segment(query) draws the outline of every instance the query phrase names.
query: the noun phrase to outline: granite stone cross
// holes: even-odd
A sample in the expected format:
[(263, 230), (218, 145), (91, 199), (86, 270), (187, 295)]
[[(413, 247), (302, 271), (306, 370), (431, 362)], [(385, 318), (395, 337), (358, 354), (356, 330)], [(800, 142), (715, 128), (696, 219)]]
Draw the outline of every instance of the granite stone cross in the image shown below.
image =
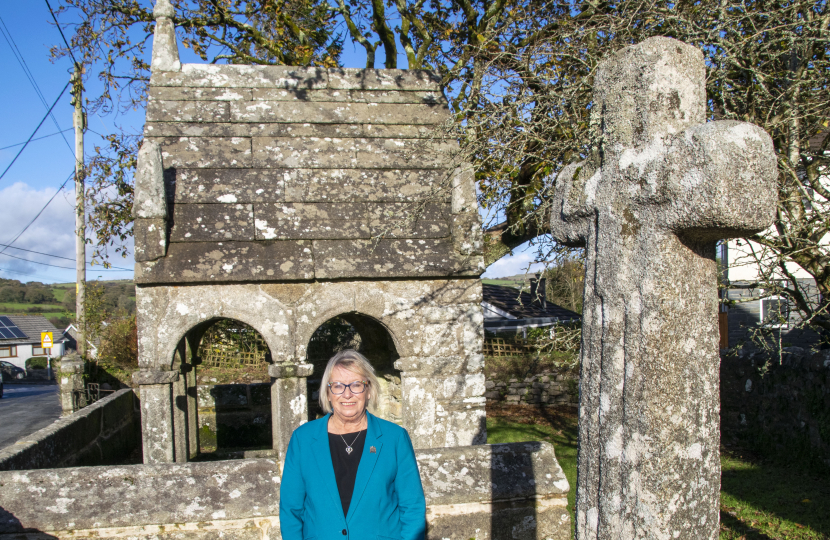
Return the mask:
[(586, 266), (583, 324), (576, 521), (577, 539), (714, 539), (718, 537), (720, 473), (719, 450), (719, 369), (715, 246), (718, 239), (760, 231), (771, 224), (776, 205), (776, 160), (770, 136), (754, 125), (732, 121), (706, 122), (705, 67), (700, 50), (670, 38), (653, 38), (622, 50), (599, 65), (595, 73), (591, 122), (593, 146), (587, 160), (565, 167), (557, 179), (553, 197), (552, 236), (561, 243), (586, 247)]

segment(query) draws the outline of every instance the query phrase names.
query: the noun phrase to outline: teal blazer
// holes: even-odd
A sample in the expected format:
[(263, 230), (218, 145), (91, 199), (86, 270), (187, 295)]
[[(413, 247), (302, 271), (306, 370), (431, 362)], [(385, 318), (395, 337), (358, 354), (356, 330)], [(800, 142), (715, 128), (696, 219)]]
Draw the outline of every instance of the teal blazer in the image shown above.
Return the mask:
[(331, 458), (327, 426), (330, 415), (302, 425), (293, 432), (286, 455), (280, 489), (280, 527), (283, 540), (423, 540), (425, 536), (425, 498), (411, 440), (405, 429), (367, 413), (368, 424), (366, 438), (348, 514), (344, 517)]

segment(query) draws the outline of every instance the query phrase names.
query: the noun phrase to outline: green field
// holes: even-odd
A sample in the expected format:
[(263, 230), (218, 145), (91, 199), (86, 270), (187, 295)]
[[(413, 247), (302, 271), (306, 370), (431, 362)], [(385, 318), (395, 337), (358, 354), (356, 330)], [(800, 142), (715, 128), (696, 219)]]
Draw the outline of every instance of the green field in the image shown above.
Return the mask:
[(15, 303), (0, 303), (0, 310), (14, 310), (21, 312), (28, 310), (45, 308), (46, 309), (54, 310), (62, 312), (64, 308), (60, 305), (52, 304), (37, 304)]
[(482, 283), (490, 285), (506, 286), (510, 287), (519, 288), (523, 285), (522, 281), (509, 280), (505, 279), (482, 279)]

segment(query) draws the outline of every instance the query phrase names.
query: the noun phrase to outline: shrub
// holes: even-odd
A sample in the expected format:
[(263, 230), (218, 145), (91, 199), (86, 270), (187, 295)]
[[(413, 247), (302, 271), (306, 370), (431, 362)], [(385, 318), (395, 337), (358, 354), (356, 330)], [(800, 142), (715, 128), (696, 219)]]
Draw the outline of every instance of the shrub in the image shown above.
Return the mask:
[(42, 356), (37, 357), (32, 357), (26, 360), (25, 364), (26, 370), (35, 369), (47, 369), (47, 358)]
[(135, 315), (110, 320), (107, 326), (102, 327), (100, 337), (100, 344), (98, 350), (98, 362), (108, 363), (121, 368), (132, 369), (138, 366), (137, 330)]

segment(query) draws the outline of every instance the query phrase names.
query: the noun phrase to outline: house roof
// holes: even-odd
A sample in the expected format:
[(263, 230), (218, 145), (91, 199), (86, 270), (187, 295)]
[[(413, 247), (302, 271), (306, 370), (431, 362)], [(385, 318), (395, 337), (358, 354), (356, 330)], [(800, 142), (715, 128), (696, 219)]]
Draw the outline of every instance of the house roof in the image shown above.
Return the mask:
[(28, 338), (6, 339), (0, 339), (0, 344), (5, 345), (15, 345), (24, 344), (41, 343), (41, 332), (52, 332), (54, 342), (58, 343), (66, 340), (61, 331), (55, 327), (42, 315), (6, 315)]
[(483, 301), (517, 319), (555, 319), (550, 322), (564, 322), (581, 320), (581, 315), (551, 302), (547, 302), (544, 306), (541, 299), (527, 292), (520, 292), (516, 288), (502, 286), (483, 284)]

